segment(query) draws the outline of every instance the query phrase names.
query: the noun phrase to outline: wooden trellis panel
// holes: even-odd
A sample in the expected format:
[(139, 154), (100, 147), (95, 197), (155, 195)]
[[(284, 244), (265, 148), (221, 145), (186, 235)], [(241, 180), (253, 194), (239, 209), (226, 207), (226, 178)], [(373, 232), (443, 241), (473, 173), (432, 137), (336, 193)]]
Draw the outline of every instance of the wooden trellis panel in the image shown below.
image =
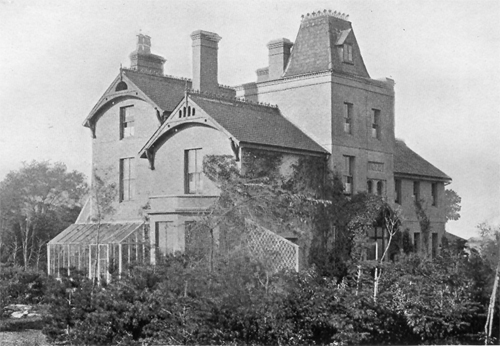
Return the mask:
[(247, 245), (251, 253), (253, 253), (257, 258), (261, 259), (275, 271), (286, 270), (299, 270), (299, 246), (267, 229), (258, 225), (248, 219), (246, 222), (247, 233)]

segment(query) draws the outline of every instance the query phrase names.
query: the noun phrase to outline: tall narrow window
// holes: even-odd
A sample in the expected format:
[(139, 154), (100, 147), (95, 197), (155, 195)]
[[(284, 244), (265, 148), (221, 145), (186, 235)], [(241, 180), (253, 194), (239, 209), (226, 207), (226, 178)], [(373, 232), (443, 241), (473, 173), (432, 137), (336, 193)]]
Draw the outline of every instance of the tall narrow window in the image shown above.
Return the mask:
[(354, 157), (350, 156), (344, 156), (344, 177), (343, 175), (344, 181), (344, 193), (350, 195), (353, 193), (353, 183), (354, 161)]
[(432, 183), (431, 187), (432, 201), (432, 206), (438, 206), (438, 194), (437, 183)]
[(373, 193), (373, 182), (372, 180), (368, 180), (367, 183), (367, 192), (369, 193)]
[(131, 111), (132, 106), (127, 106), (125, 107), (121, 107), (120, 110), (120, 139), (126, 138), (134, 135), (134, 116)]
[(395, 182), (395, 203), (399, 204), (403, 203), (402, 202), (401, 185), (402, 183), (400, 179), (396, 179)]
[(415, 200), (419, 200), (420, 198), (420, 182), (416, 181), (414, 181), (413, 184), (413, 196)]
[(352, 133), (352, 129), (351, 126), (352, 120), (353, 104), (349, 103), (344, 103), (344, 132), (350, 134)]
[(380, 139), (380, 110), (374, 109), (372, 111), (372, 128), (371, 130), (372, 138)]
[(414, 235), (413, 243), (414, 247), (414, 251), (415, 253), (419, 253), (421, 250), (421, 243), (420, 234), (419, 232), (415, 232)]
[(120, 172), (119, 197), (120, 201), (125, 201), (133, 199), (134, 195), (135, 172), (134, 167), (134, 158), (125, 158), (120, 160)]
[(436, 233), (432, 233), (431, 243), (432, 249), (432, 258), (436, 258), (438, 254), (438, 234)]
[(378, 181), (377, 184), (377, 195), (382, 196), (384, 195), (384, 185), (383, 181)]
[(353, 62), (353, 49), (352, 45), (348, 44), (344, 44), (343, 51), (343, 58), (344, 62)]
[(193, 149), (185, 151), (185, 193), (190, 194), (198, 194), (202, 193), (203, 187), (202, 171), (203, 171), (202, 153), (202, 149)]

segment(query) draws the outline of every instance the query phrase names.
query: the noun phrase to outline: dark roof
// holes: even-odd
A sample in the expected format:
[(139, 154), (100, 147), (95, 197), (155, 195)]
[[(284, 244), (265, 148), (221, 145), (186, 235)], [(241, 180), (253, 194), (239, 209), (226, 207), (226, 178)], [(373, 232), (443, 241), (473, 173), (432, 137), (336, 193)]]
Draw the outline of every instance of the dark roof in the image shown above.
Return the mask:
[(166, 77), (143, 73), (132, 70), (124, 69), (123, 73), (141, 90), (154, 102), (163, 110), (172, 111), (183, 97), (186, 86), (189, 88), (191, 87), (191, 81), (178, 78)]
[(394, 159), (394, 171), (395, 175), (400, 174), (412, 175), (425, 177), (442, 179), (447, 180), (451, 180), (451, 178), (440, 170), (424, 159), (412, 150), (401, 140), (395, 140)]
[[(369, 78), (369, 75), (364, 64), (362, 57), (349, 21), (330, 14), (321, 14), (314, 16), (310, 16), (303, 19), (292, 50), (287, 68), (284, 74), (285, 77), (331, 70), (343, 73), (352, 74), (363, 77)], [(353, 64), (343, 63), (336, 45), (340, 42), (344, 43), (345, 41), (353, 45)]]
[[(134, 70), (124, 69), (124, 74), (155, 103), (163, 110), (172, 111), (177, 105), (183, 97), (187, 86), (189, 90), (192, 84), (192, 80), (178, 78), (167, 76), (161, 76), (143, 73)], [(235, 96), (235, 93), (234, 89), (219, 86), (219, 92), (229, 96)]]
[(304, 133), (283, 116), (277, 107), (266, 106), (239, 101), (206, 97), (200, 94), (190, 94), (190, 98), (225, 129), (235, 137), (238, 141), (243, 142), (309, 151), (327, 153), (327, 151)]
[[(129, 223), (101, 223), (100, 228), (99, 229), (98, 224), (93, 223), (73, 224), (60, 233), (49, 242), (49, 244), (95, 244), (97, 240), (101, 244), (119, 243), (124, 241), (129, 236), (139, 229), (144, 224), (141, 222), (131, 222)], [(99, 239), (97, 239), (98, 233), (99, 231)]]
[[(184, 79), (170, 76), (164, 76), (142, 72), (136, 70), (123, 68), (121, 73), (133, 83), (163, 111), (172, 111), (183, 98), (186, 88), (191, 89), (192, 81), (188, 79)], [(100, 99), (86, 118), (84, 122), (84, 126), (89, 126), (88, 121), (93, 118), (98, 111), (106, 102), (110, 96), (121, 96), (115, 93), (114, 86), (120, 80), (120, 74)], [(219, 93), (227, 96), (234, 97), (236, 93), (233, 88), (219, 85)]]

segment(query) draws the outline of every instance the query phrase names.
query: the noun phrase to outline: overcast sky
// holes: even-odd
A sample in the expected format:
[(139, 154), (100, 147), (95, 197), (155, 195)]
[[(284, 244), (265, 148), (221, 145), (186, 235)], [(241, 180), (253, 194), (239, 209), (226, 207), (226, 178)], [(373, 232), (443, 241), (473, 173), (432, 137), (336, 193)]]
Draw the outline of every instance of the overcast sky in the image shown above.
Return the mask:
[(0, 180), (8, 171), (19, 169), (22, 161), (41, 160), (62, 161), (70, 168), (90, 174), (91, 158), (90, 131), (82, 126), (83, 120), (118, 73), (120, 65), (129, 66), (129, 55), (135, 48), (137, 34), (141, 32), (152, 37), (152, 52), (166, 58), (165, 74), (191, 78), (191, 32), (199, 29), (216, 32), (222, 37), (219, 47), (219, 83), (229, 85), (237, 85), (255, 80), (255, 69), (267, 66), (267, 42), (284, 36), (294, 42), (300, 23), (301, 15), (317, 10), (330, 9), (349, 14), (367, 68), (372, 78), (389, 77), (396, 81), (396, 136), (405, 140), (411, 148), (453, 178), (451, 186), (462, 198), (462, 219), (448, 223), (447, 230), (466, 238), (475, 235), (476, 224), (485, 221), (500, 225), (500, 109), (500, 0), (408, 1), (343, 1), (228, 1), (93, 1), (34, 1), (0, 0)]

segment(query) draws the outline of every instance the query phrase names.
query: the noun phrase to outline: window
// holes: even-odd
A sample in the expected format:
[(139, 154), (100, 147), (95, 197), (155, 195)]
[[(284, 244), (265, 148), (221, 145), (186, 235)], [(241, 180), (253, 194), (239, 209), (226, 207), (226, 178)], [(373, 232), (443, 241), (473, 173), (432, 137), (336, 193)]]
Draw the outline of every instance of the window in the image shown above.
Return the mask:
[(343, 175), (344, 181), (344, 193), (350, 195), (353, 193), (353, 181), (354, 161), (354, 157), (350, 156), (344, 156), (344, 177)]
[(120, 110), (120, 139), (126, 138), (134, 135), (134, 117), (132, 113), (131, 115), (131, 108), (134, 106), (127, 106), (125, 107), (121, 107)]
[(431, 243), (432, 249), (432, 258), (436, 258), (438, 254), (438, 234), (436, 233), (432, 233)]
[(400, 204), (402, 203), (401, 197), (402, 199), (401, 190), (401, 183), (402, 183), (400, 179), (396, 179), (395, 182), (395, 203)]
[(120, 165), (119, 169), (120, 171), (119, 198), (120, 202), (123, 201), (127, 201), (133, 199), (134, 195), (134, 184), (135, 180), (134, 159), (132, 158), (125, 158), (120, 160)]
[(174, 254), (177, 252), (183, 252), (183, 243), (177, 228), (173, 227), (173, 222), (167, 221), (160, 221), (155, 223), (155, 247), (160, 250), (160, 253), (164, 255), (170, 254)]
[(202, 173), (203, 169), (202, 162), (203, 158), (202, 157), (201, 149), (192, 149), (185, 151), (185, 193), (190, 194), (198, 194), (202, 193), (203, 187), (203, 178)]
[(413, 184), (413, 198), (417, 200), (420, 200), (420, 182), (414, 181)]
[(414, 247), (414, 252), (416, 253), (420, 252), (421, 248), (421, 243), (420, 234), (419, 232), (415, 232), (414, 235), (413, 243)]
[(344, 132), (350, 134), (352, 133), (351, 124), (352, 120), (353, 104), (349, 103), (344, 103)]
[(438, 206), (438, 194), (437, 183), (432, 183), (431, 187), (432, 201), (432, 206)]
[(371, 130), (372, 138), (380, 139), (380, 110), (373, 109), (372, 112), (372, 128)]
[(344, 44), (343, 54), (343, 58), (344, 62), (353, 62), (353, 56), (352, 45), (348, 44)]
[(382, 196), (384, 195), (384, 185), (383, 181), (378, 181), (377, 184), (377, 195)]
[(373, 182), (372, 180), (368, 180), (367, 183), (367, 192), (369, 193), (373, 193)]

